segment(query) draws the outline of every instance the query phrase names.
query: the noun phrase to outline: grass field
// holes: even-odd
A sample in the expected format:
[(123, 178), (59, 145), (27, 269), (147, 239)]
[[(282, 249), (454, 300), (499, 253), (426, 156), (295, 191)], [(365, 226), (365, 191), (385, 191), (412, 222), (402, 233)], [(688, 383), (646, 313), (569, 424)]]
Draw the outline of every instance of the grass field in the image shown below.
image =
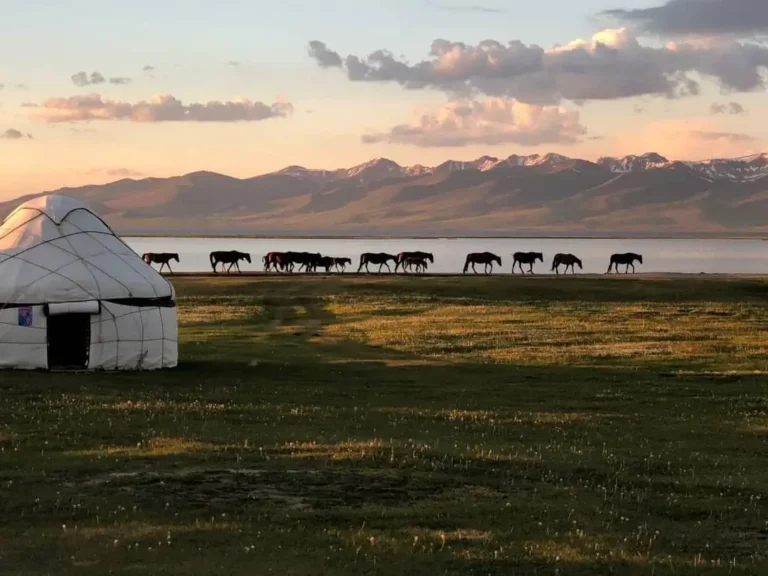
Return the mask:
[(439, 574), (558, 575), (768, 574), (768, 282), (758, 279), (648, 278), (178, 278), (181, 365), (173, 371), (131, 374), (0, 373), (0, 575), (204, 574), (379, 575)]

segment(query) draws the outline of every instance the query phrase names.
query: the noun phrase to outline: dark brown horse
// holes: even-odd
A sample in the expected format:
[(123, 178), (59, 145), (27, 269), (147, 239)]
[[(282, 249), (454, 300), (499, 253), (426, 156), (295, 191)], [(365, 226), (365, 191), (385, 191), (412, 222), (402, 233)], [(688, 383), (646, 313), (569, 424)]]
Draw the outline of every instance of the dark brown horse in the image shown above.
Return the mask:
[(334, 257), (332, 259), (335, 267), (337, 271), (344, 273), (347, 265), (351, 265), (353, 261), (349, 258), (343, 257)]
[(180, 261), (177, 253), (145, 253), (142, 257), (145, 263), (151, 266), (152, 263), (156, 263), (161, 265), (159, 271), (161, 272), (166, 265), (172, 275), (173, 273), (170, 264), (170, 260)]
[(575, 274), (574, 264), (579, 266), (580, 270), (583, 269), (582, 262), (580, 259), (572, 254), (557, 253), (554, 258), (552, 265), (552, 271), (555, 271), (559, 276), (559, 268), (561, 265), (565, 265), (565, 275), (569, 267), (571, 268), (573, 274)]
[(471, 265), (473, 271), (476, 275), (478, 273), (475, 268), (475, 264), (484, 264), (485, 268), (485, 273), (488, 274), (492, 271), (494, 262), (498, 263), (499, 266), (502, 266), (502, 261), (500, 257), (490, 252), (484, 252), (480, 253), (471, 253), (467, 255), (463, 271), (464, 275), (468, 270)]
[(629, 266), (631, 266), (635, 274), (635, 269), (634, 262), (636, 261), (643, 265), (643, 259), (642, 255), (634, 253), (625, 253), (621, 254), (613, 254), (610, 259), (609, 267), (606, 273), (610, 273), (613, 267), (617, 273), (619, 273), (618, 266), (621, 264), (626, 266), (625, 273), (628, 273)]
[(414, 252), (402, 252), (397, 255), (396, 263), (395, 268), (395, 273), (397, 272), (399, 267), (403, 266), (403, 264), (407, 259), (412, 258), (418, 258), (422, 260), (426, 260), (430, 262), (430, 263), (434, 263), (434, 257), (432, 253), (429, 253), (416, 251)]
[(215, 251), (210, 253), (209, 257), (214, 273), (218, 273), (217, 266), (220, 262), (222, 265), (222, 273), (224, 270), (224, 265), (229, 264), (228, 272), (230, 272), (234, 266), (240, 274), (242, 272), (239, 267), (239, 261), (244, 260), (251, 264), (251, 259), (250, 254), (232, 250), (234, 251)]
[(280, 266), (284, 257), (284, 252), (268, 252), (262, 259), (264, 266), (264, 272), (269, 272), (273, 270), (277, 273), (285, 268)]
[(540, 252), (515, 252), (513, 256), (512, 274), (515, 274), (515, 266), (519, 265), (521, 273), (525, 274), (522, 264), (529, 264), (529, 272), (533, 275), (533, 265), (537, 260), (543, 262), (543, 254)]
[(379, 265), (379, 269), (378, 272), (381, 273), (383, 267), (386, 266), (390, 274), (392, 271), (388, 264), (389, 260), (396, 264), (398, 258), (394, 255), (386, 253), (363, 253), (360, 257), (360, 264), (357, 273), (360, 273), (364, 266), (367, 272), (370, 273), (368, 266), (370, 264)]

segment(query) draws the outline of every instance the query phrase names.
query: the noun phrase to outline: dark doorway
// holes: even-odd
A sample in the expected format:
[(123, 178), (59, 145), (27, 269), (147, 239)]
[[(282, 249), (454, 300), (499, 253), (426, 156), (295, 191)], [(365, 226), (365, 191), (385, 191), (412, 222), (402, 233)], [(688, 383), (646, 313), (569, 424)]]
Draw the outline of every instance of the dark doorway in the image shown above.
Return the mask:
[(48, 361), (48, 369), (65, 369), (74, 370), (87, 368), (89, 359), (91, 314), (64, 314), (47, 317)]

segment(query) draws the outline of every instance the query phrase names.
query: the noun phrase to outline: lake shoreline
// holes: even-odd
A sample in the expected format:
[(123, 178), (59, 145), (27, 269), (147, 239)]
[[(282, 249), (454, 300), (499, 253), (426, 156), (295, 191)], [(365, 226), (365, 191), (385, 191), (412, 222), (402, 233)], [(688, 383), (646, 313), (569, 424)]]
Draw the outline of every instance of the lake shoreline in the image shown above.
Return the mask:
[(753, 236), (734, 236), (728, 235), (718, 236), (714, 235), (710, 236), (684, 235), (679, 236), (643, 235), (634, 236), (622, 235), (608, 235), (604, 236), (590, 235), (548, 235), (536, 236), (528, 234), (518, 235), (439, 235), (422, 236), (410, 235), (292, 235), (288, 234), (256, 235), (238, 234), (234, 235), (218, 234), (137, 234), (124, 234), (119, 235), (124, 238), (149, 239), (157, 238), (178, 239), (203, 239), (262, 240), (390, 240), (396, 241), (407, 240), (564, 240), (701, 240), (719, 241), (728, 240), (768, 241), (768, 237), (759, 235)]

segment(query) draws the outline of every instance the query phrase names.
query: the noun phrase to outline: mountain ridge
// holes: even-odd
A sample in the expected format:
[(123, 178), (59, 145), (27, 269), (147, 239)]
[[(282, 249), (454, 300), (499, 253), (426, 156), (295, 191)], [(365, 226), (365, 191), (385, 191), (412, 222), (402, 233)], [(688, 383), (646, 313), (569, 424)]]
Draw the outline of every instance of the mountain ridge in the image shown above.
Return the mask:
[(616, 230), (662, 234), (689, 232), (755, 234), (768, 232), (768, 153), (732, 158), (718, 158), (693, 162), (670, 160), (654, 152), (620, 157), (603, 157), (594, 162), (553, 153), (538, 155), (483, 156), (471, 161), (449, 160), (435, 166), (403, 166), (387, 158), (375, 158), (353, 167), (328, 170), (292, 165), (277, 171), (246, 178), (238, 178), (203, 170), (169, 178), (125, 178), (109, 183), (66, 188), (29, 195), (0, 204), (0, 219), (27, 199), (51, 193), (66, 194), (87, 202), (121, 233), (196, 232), (247, 234), (266, 229), (300, 233), (305, 230), (343, 234), (388, 232), (461, 233), (467, 230), (504, 233), (517, 229), (557, 232), (569, 230), (583, 234)]

